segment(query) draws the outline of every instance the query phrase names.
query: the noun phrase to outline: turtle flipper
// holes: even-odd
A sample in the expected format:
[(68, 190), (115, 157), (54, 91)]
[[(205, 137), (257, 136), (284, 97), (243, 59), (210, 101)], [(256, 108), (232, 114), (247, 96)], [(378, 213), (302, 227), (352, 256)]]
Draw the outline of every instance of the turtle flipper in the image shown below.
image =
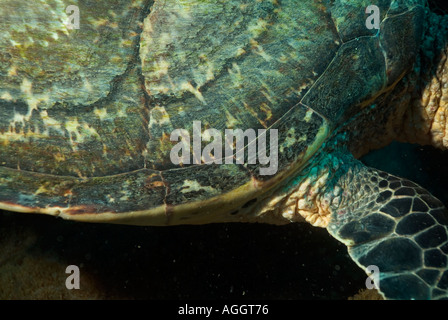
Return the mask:
[(379, 290), (387, 299), (448, 299), (448, 211), (441, 202), (424, 189), (412, 182), (365, 166), (353, 159), (354, 165), (337, 180), (343, 192), (339, 201), (333, 206), (330, 221), (327, 229), (331, 235), (348, 246), (348, 251), (352, 259), (365, 270), (371, 264), (379, 268)]

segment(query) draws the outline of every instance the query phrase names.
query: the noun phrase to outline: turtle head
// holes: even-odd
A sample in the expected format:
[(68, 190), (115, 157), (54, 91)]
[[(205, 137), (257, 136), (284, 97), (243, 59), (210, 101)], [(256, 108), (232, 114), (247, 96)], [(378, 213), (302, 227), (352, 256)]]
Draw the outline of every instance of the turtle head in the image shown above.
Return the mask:
[[(399, 138), (407, 142), (430, 145), (444, 149), (448, 148), (448, 61), (447, 57), (448, 49), (448, 15), (438, 15), (427, 10), (425, 20), (425, 26), (422, 45), (413, 71), (406, 80), (404, 85), (399, 87), (395, 96), (401, 98), (396, 100), (396, 126), (402, 134)], [(407, 90), (402, 95), (398, 90)]]
[[(345, 115), (351, 117), (347, 123), (350, 130), (348, 131), (349, 149), (358, 158), (373, 149), (377, 149), (387, 145), (393, 140), (424, 145), (430, 145), (443, 149), (448, 148), (448, 61), (447, 57), (448, 49), (448, 15), (438, 15), (426, 8), (418, 6), (401, 14), (393, 15), (388, 12), (388, 17), (382, 20), (379, 34), (381, 46), (385, 59), (385, 76), (383, 89), (370, 99), (366, 99), (361, 105), (352, 106), (352, 110), (345, 111)], [(347, 132), (347, 126), (342, 126), (342, 131)]]

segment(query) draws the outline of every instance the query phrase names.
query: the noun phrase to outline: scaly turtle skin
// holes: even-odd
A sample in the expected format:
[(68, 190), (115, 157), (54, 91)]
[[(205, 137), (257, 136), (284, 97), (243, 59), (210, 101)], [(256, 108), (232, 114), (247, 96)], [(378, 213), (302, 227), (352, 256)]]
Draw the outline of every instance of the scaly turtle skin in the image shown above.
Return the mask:
[[(5, 0), (0, 10), (0, 208), (12, 211), (42, 213), (80, 221), (145, 225), (195, 224), (232, 221), (282, 223), (305, 220), (314, 225), (327, 228), (330, 234), (347, 245), (351, 257), (363, 268), (374, 264), (380, 271), (380, 292), (389, 299), (438, 299), (448, 297), (448, 214), (442, 203), (414, 183), (365, 166), (354, 158), (373, 148), (387, 144), (393, 139), (430, 144), (443, 148), (448, 147), (447, 108), (447, 18), (432, 14), (421, 0), (399, 1), (251, 1), (151, 1), (137, 0), (94, 1), (52, 0), (36, 2)], [(183, 129), (183, 138), (206, 131), (218, 142), (217, 134), (227, 129), (266, 129), (264, 137), (275, 170), (264, 175), (262, 161), (238, 164), (233, 161), (219, 163), (219, 156), (205, 163), (209, 154), (198, 155), (194, 141), (192, 161), (175, 164), (169, 155), (180, 140), (172, 141), (171, 134), (177, 129)], [(366, 28), (365, 8), (374, 4), (379, 8), (380, 30)], [(67, 28), (67, 5), (77, 5), (80, 15), (80, 29)], [(207, 140), (199, 148), (216, 155), (220, 150)], [(260, 155), (253, 152), (249, 143), (246, 156)]]

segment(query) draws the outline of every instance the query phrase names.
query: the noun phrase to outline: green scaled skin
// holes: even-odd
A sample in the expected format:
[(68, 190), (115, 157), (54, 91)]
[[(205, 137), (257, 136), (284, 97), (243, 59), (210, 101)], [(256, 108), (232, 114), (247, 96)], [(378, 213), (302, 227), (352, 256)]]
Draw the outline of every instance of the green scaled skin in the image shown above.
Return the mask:
[(385, 298), (396, 299), (446, 299), (448, 295), (448, 211), (443, 204), (424, 189), (412, 182), (365, 166), (349, 156), (344, 156), (344, 163), (329, 186), (334, 185), (330, 190), (325, 190), (324, 194), (339, 188), (343, 190), (337, 201), (332, 202), (330, 210), (332, 214), (327, 229), (332, 236), (347, 245), (349, 254), (356, 263), (365, 270), (372, 265), (379, 269), (379, 290)]

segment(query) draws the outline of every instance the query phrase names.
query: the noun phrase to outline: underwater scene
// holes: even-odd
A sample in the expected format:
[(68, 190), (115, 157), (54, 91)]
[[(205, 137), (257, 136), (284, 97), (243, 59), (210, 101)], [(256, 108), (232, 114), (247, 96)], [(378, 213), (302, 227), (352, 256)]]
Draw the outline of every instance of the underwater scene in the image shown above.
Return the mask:
[[(347, 1), (288, 0), (244, 1), (57, 0), (43, 1), (43, 7), (23, 1), (0, 0), (0, 141), (0, 300), (110, 300), (381, 300), (385, 297), (367, 284), (374, 283), (359, 265), (376, 264), (378, 257), (400, 256), (390, 270), (378, 263), (387, 274), (383, 281), (387, 299), (448, 299), (448, 216), (435, 197), (448, 208), (448, 130), (447, 51), (448, 25), (443, 25), (448, 4), (441, 1)], [(422, 123), (405, 102), (416, 101), (415, 77), (427, 60), (440, 64), (424, 74), (442, 85), (438, 100), (422, 89), (444, 113)], [(401, 39), (402, 47), (389, 43), (407, 32), (416, 38), (425, 34), (428, 54), (420, 65), (414, 66), (415, 55), (407, 55), (407, 49), (419, 52), (421, 43)], [(392, 185), (398, 181), (375, 169), (415, 182), (402, 182), (402, 191), (412, 189), (414, 202), (388, 207), (388, 202), (403, 200)], [(295, 7), (310, 23), (300, 23), (300, 42), (291, 26)], [(348, 14), (333, 19), (335, 27), (312, 20), (331, 18), (330, 6)], [(10, 27), (19, 15), (45, 25), (45, 31), (26, 23)], [(377, 59), (383, 47), (392, 47), (382, 63), (360, 63)], [(79, 48), (76, 54), (58, 41), (65, 36)], [(435, 223), (440, 233), (428, 233), (430, 239), (421, 240), (429, 223)], [(440, 18), (424, 20), (423, 2)], [(415, 137), (425, 125), (435, 139)], [(419, 219), (403, 227), (399, 222), (417, 212)], [(405, 231), (390, 236), (390, 220)], [(350, 25), (350, 19), (368, 20), (365, 25)], [(399, 100), (405, 90), (414, 100)], [(57, 28), (67, 18), (65, 34)], [(391, 130), (399, 121), (403, 134)], [(442, 21), (434, 30), (427, 26), (434, 21)], [(228, 155), (228, 134), (233, 134), (230, 151)], [(238, 140), (240, 127), (246, 130), (242, 140)], [(420, 198), (426, 209), (415, 209)], [(422, 262), (411, 261), (414, 255), (421, 255)], [(190, 65), (198, 51), (197, 66)], [(381, 24), (373, 18), (378, 9)], [(397, 18), (390, 24), (386, 14)], [(410, 121), (402, 125), (400, 116)]]

